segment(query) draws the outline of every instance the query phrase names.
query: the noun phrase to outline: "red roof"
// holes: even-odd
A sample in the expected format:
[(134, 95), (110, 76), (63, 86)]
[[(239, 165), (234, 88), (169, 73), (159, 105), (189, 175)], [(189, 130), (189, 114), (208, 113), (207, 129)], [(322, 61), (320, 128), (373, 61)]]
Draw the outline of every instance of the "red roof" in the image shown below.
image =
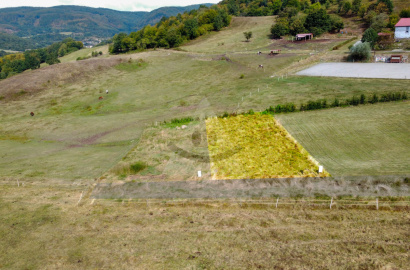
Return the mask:
[(410, 26), (410, 18), (401, 18), (397, 24), (396, 23), (395, 27), (405, 27)]

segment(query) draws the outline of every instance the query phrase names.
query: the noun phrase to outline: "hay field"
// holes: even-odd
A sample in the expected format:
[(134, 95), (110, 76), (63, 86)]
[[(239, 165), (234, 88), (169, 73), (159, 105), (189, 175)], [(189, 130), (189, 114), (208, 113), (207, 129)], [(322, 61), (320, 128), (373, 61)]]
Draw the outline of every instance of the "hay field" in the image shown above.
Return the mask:
[(211, 118), (206, 121), (208, 145), (211, 163), (212, 179), (242, 179), (294, 177), (319, 177), (329, 176), (328, 172), (318, 173), (318, 165), (302, 146), (295, 141), (283, 127), (278, 124), (272, 116), (255, 114), (257, 115), (240, 115), (235, 117), (223, 118)]

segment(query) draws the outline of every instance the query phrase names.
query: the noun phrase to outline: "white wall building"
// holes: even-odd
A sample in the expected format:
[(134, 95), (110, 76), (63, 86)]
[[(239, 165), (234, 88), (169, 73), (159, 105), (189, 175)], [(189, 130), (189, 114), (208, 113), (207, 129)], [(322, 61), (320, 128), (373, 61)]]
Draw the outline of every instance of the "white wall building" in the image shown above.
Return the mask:
[(410, 38), (410, 18), (403, 18), (399, 20), (399, 21), (395, 26), (395, 39), (399, 39)]

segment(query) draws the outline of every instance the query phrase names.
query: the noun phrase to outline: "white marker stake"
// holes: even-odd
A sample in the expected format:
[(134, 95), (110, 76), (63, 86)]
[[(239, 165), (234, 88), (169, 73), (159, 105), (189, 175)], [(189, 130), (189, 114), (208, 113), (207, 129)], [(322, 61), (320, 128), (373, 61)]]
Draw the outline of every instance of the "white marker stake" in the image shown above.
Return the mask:
[(77, 206), (78, 206), (82, 198), (83, 194), (83, 192), (82, 192), (79, 200), (77, 204)]
[(376, 209), (379, 210), (378, 198), (376, 198)]
[(279, 198), (278, 196), (276, 203), (276, 207), (277, 209), (278, 205)]
[(258, 87), (258, 93), (260, 91)]
[(334, 197), (331, 198), (330, 209), (332, 208), (333, 198)]
[(319, 166), (319, 173), (322, 173), (323, 171), (323, 166)]
[(202, 177), (202, 172), (200, 171), (198, 171), (198, 177)]

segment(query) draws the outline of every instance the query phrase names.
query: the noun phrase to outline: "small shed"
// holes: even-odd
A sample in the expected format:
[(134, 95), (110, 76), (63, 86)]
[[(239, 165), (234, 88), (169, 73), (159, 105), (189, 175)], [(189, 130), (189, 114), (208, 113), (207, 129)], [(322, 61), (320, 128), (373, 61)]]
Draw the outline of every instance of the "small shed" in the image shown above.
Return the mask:
[(298, 41), (305, 40), (309, 40), (313, 38), (313, 34), (311, 33), (305, 33), (301, 34), (297, 34), (295, 37), (295, 40)]
[(401, 55), (391, 55), (390, 63), (401, 63), (402, 61), (403, 56)]
[(395, 38), (398, 39), (403, 39), (410, 38), (410, 18), (401, 18), (397, 24), (395, 26)]

